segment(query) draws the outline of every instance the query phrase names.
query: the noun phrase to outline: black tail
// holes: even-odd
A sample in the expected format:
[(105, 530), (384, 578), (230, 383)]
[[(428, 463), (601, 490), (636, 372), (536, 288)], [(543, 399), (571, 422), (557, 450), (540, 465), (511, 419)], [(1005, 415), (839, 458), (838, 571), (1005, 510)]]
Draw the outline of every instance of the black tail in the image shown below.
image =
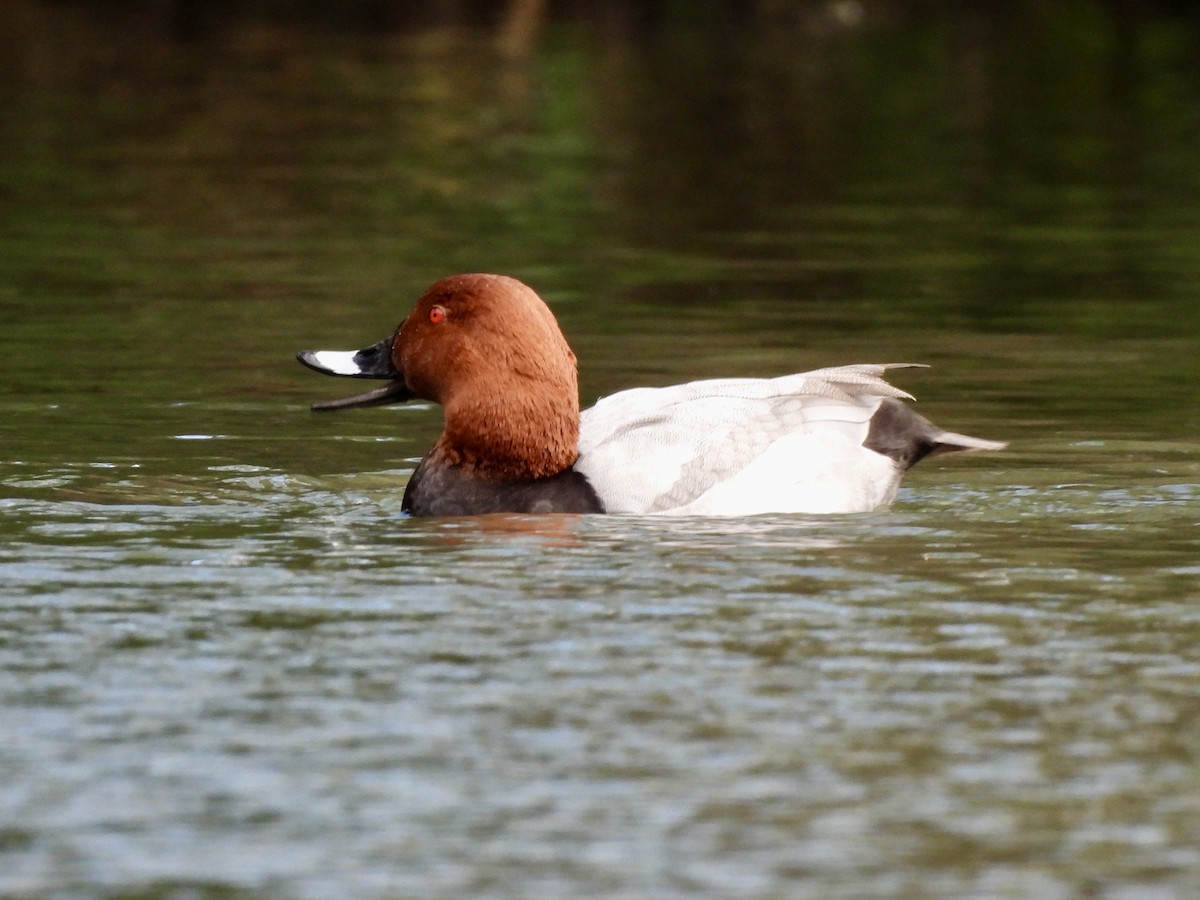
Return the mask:
[(870, 429), (862, 446), (893, 459), (906, 470), (927, 456), (951, 452), (974, 450), (999, 450), (1007, 446), (1005, 442), (991, 441), (945, 431), (897, 400), (888, 398), (883, 400), (870, 421)]

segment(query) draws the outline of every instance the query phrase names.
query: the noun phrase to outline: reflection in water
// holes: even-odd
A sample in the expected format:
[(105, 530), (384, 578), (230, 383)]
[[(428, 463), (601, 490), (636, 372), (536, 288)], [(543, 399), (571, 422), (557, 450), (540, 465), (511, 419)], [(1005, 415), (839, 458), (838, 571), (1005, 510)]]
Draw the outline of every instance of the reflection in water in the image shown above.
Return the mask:
[[(306, 4), (304, 21), (256, 5), (0, 3), (0, 335), (6, 366), (0, 389), (0, 770), (0, 895), (1185, 897), (1200, 893), (1198, 742), (1196, 343), (1195, 15), (1159, 4), (980, 5), (944, 10), (902, 3), (643, 6), (507, 4), (509, 56), (494, 52), (503, 17), (466, 4)], [(416, 521), (399, 514), (404, 482), (441, 427), (436, 408), (383, 409), (324, 420), (307, 412), (314, 385), (291, 360), (295, 346), (345, 346), (394, 326), (422, 286), (452, 271), (511, 271), (550, 299), (580, 357), (585, 403), (623, 387), (895, 357), (935, 364), (904, 379), (930, 417), (1013, 441), (1002, 457), (921, 465), (892, 510), (867, 516), (693, 521), (609, 517)]]

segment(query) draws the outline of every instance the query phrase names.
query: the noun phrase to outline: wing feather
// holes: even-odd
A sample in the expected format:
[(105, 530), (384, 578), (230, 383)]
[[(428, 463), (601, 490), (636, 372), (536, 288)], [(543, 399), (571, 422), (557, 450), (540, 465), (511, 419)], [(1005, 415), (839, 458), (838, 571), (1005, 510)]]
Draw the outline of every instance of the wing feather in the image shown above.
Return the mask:
[(871, 418), (883, 398), (912, 399), (910, 395), (882, 379), (887, 369), (903, 366), (862, 364), (823, 369), (771, 379), (723, 379), (693, 382), (664, 388), (638, 388), (606, 397), (581, 415), (580, 456), (575, 468), (587, 476), (611, 512), (656, 512), (685, 506), (715, 486), (734, 477), (783, 437), (820, 432), (855, 448), (865, 439)]

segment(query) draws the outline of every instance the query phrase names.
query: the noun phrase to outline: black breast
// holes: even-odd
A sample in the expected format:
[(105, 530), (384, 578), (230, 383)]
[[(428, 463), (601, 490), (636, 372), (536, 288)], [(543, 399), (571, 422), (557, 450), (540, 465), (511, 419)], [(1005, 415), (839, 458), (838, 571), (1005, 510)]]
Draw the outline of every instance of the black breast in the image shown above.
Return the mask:
[(548, 478), (518, 481), (498, 481), (481, 478), (458, 467), (428, 464), (428, 457), (419, 465), (406, 488), (401, 508), (415, 516), (455, 516), (497, 513), (604, 513), (604, 507), (586, 477), (570, 468)]

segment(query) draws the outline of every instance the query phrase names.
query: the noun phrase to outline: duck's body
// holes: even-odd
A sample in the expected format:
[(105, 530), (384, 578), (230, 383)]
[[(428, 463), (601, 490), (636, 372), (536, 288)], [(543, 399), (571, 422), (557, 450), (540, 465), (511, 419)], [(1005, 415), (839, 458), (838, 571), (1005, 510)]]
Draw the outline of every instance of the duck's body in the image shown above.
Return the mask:
[(850, 365), (768, 379), (731, 379), (694, 382), (665, 388), (628, 390), (604, 399), (582, 414), (579, 458), (574, 467), (588, 478), (610, 513), (743, 516), (764, 512), (801, 513), (864, 512), (892, 503), (904, 471), (929, 453), (971, 449), (998, 449), (998, 444), (942, 431), (898, 401), (912, 397), (882, 380), (887, 365)]
[(313, 408), (326, 409), (426, 398), (444, 404), (446, 429), (410, 479), (402, 505), (414, 515), (455, 515), (497, 512), (542, 512), (740, 516), (764, 513), (836, 513), (872, 511), (893, 501), (904, 471), (924, 456), (948, 451), (1003, 448), (1003, 444), (942, 431), (899, 401), (913, 398), (882, 380), (888, 365), (849, 365), (769, 379), (723, 379), (619, 392), (579, 414), (574, 357), (546, 305), (526, 285), (505, 276), (469, 275), (444, 279), (431, 287), (392, 338), (358, 353), (304, 351), (298, 358), (323, 373), (390, 379), (383, 389)]

